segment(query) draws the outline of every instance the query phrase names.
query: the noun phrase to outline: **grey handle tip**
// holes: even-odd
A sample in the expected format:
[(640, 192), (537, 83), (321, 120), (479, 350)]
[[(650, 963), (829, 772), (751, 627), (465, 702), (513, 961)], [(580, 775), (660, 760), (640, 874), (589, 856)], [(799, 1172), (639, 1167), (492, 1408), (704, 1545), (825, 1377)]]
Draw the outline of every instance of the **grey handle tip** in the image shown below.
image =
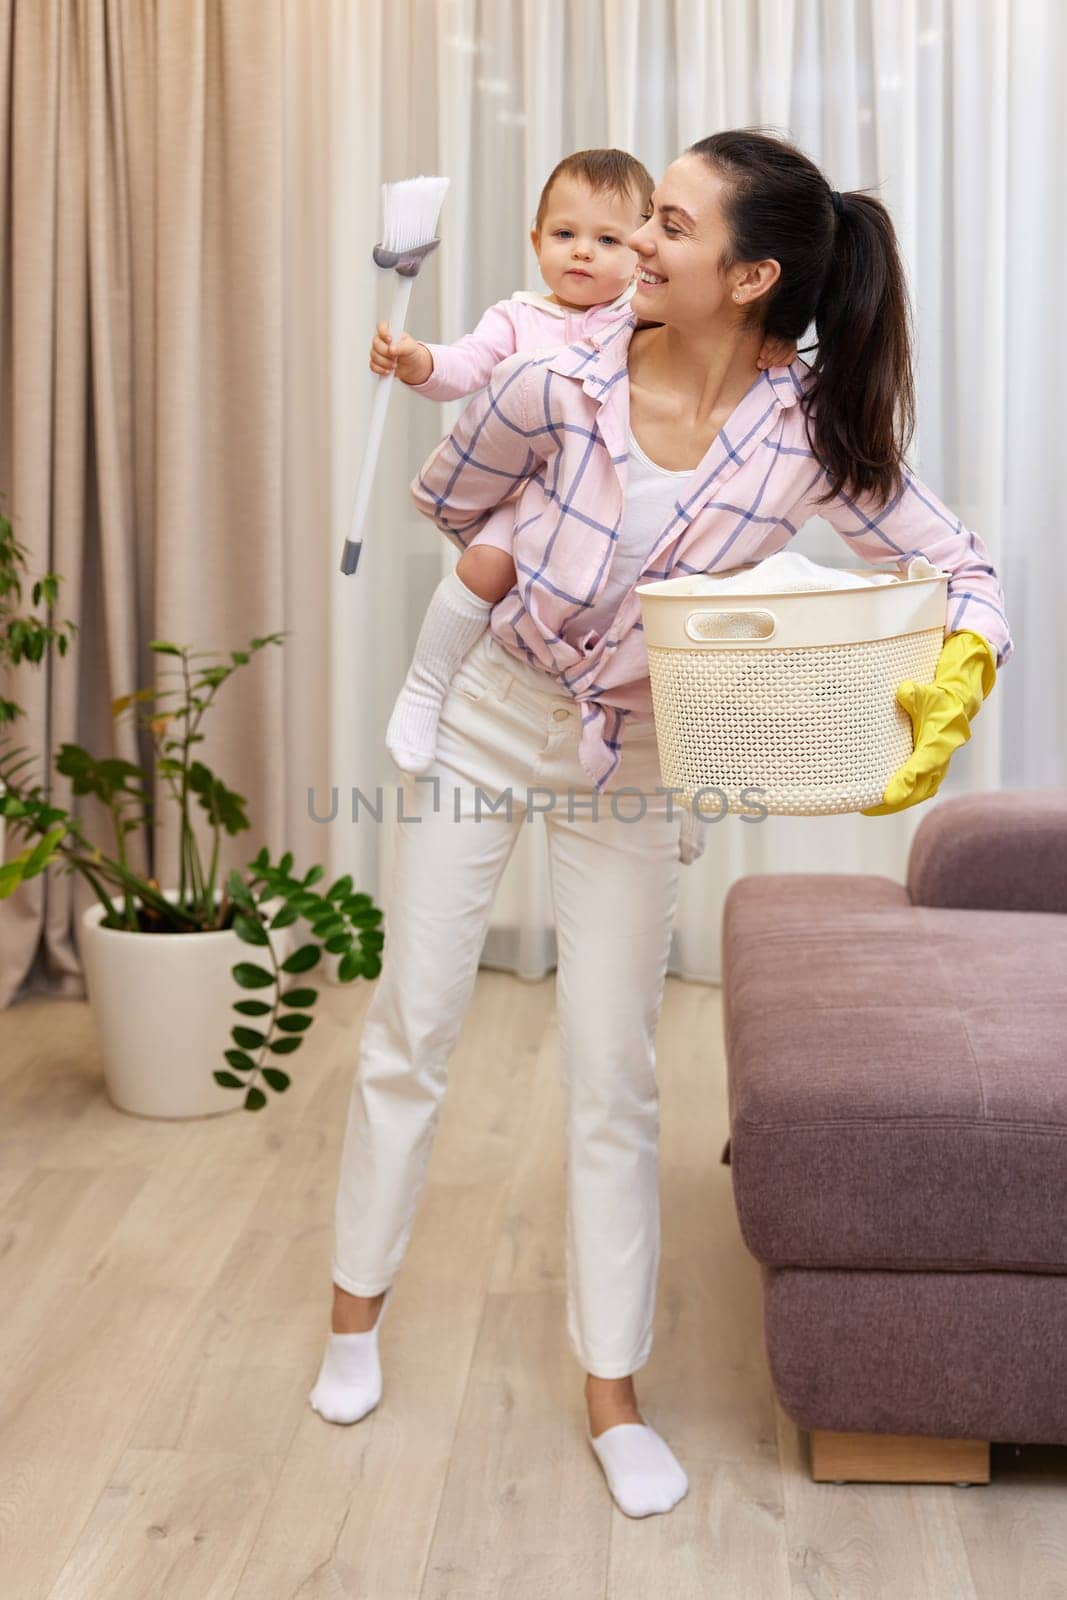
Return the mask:
[(344, 575), (351, 575), (356, 572), (362, 547), (362, 541), (354, 542), (346, 539), (340, 570)]

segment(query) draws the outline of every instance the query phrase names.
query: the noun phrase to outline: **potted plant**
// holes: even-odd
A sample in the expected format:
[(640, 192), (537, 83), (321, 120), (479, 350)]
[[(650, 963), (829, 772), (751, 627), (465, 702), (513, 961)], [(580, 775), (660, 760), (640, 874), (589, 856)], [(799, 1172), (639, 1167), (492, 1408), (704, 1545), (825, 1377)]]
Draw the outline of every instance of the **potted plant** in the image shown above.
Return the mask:
[[(355, 892), (349, 874), (319, 892), (325, 869), (317, 864), (298, 877), (289, 850), (273, 863), (265, 846), (242, 868), (219, 874), (220, 837), (249, 829), (244, 797), (230, 789), (196, 755), (202, 724), (223, 685), (261, 650), (285, 637), (274, 632), (219, 660), (169, 641), (153, 640), (150, 648), (172, 666), (161, 668), (161, 682), (120, 697), (111, 707), (115, 719), (132, 712), (154, 749), (150, 770), (118, 758), (96, 758), (78, 745), (63, 743), (54, 764), (79, 796), (92, 796), (109, 812), (115, 840), (112, 856), (88, 841), (76, 816), (52, 805), (46, 790), (27, 781), (23, 769), (33, 761), (0, 733), (0, 808), (14, 837), (26, 837), (26, 847), (0, 868), (0, 900), (45, 869), (81, 874), (97, 899), (83, 914), (81, 945), (88, 995), (100, 1038), (109, 1098), (120, 1109), (147, 1116), (182, 1117), (264, 1107), (268, 1089), (281, 1094), (291, 1081), (281, 1062), (298, 1050), (313, 1020), (317, 992), (304, 978), (327, 952), (338, 957), (339, 982), (379, 975), (383, 915), (368, 895)], [(149, 822), (154, 809), (149, 793), (152, 777), (179, 809), (177, 884), (168, 890), (134, 870), (128, 858), (126, 838)], [(197, 810), (210, 835), (210, 859), (205, 863), (194, 821)], [(302, 919), (312, 935), (284, 954), (293, 936), (284, 932)], [(10, 538), (4, 549), (11, 569), (20, 561), (19, 547)], [(59, 581), (50, 576), (39, 592), (52, 604)]]
[[(13, 668), (25, 660), (39, 666), (55, 644), (64, 656), (71, 638), (77, 631), (76, 625), (68, 619), (60, 628), (54, 628), (35, 614), (42, 601), (50, 608), (56, 603), (59, 580), (55, 574), (48, 573), (34, 583), (32, 594), (34, 613), (20, 614), (23, 597), (23, 576), (27, 567), (27, 550), (14, 536), (11, 522), (0, 512), (0, 668), (6, 663)], [(5, 730), (25, 714), (22, 707), (0, 694), (0, 742), (5, 738)], [(0, 866), (5, 855), (5, 821), (0, 809)], [(4, 793), (4, 784), (0, 781), (0, 799)]]

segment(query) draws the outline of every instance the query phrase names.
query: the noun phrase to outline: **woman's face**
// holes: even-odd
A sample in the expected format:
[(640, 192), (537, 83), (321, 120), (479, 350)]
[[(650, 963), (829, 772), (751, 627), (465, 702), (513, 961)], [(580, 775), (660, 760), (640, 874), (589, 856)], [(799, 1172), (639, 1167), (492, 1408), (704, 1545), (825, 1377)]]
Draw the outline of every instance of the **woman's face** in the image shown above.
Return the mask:
[[(700, 155), (686, 154), (671, 163), (652, 196), (652, 216), (625, 242), (639, 255), (637, 285), (631, 308), (636, 317), (688, 329), (739, 323), (752, 302), (767, 291), (781, 273), (777, 261), (734, 265), (726, 275), (718, 266), (730, 242), (721, 207), (723, 180), (713, 167)], [(660, 282), (645, 282), (641, 274), (646, 271)]]

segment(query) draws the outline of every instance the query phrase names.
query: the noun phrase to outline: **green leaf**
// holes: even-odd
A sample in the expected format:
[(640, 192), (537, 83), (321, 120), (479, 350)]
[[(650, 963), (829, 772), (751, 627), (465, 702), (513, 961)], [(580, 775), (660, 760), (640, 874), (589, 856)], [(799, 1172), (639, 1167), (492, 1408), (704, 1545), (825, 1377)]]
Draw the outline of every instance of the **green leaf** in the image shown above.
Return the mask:
[(292, 869), (294, 858), (292, 852), (287, 851), (283, 856), (278, 864), (279, 871), (287, 875)]
[(244, 1087), (243, 1080), (237, 1078), (234, 1074), (219, 1070), (212, 1073), (216, 1082), (223, 1086), (240, 1088)]
[(165, 654), (170, 654), (178, 656), (182, 656), (182, 648), (175, 644), (166, 641), (156, 640), (152, 640), (149, 647), (154, 651)]
[(9, 898), (22, 882), (22, 867), (21, 860), (17, 857), (0, 867), (0, 901)]
[(272, 1040), (267, 1047), (275, 1054), (284, 1055), (292, 1053), (300, 1047), (304, 1040), (300, 1036)]
[(290, 1033), (303, 1032), (312, 1025), (314, 1018), (308, 1015), (297, 1014), (299, 1015), (283, 1016), (277, 1018), (276, 1023), (277, 1028)]
[(233, 928), (239, 938), (252, 945), (263, 946), (269, 945), (269, 938), (267, 933), (260, 922), (256, 917), (240, 913), (234, 917)]
[(23, 869), (23, 877), (28, 878), (38, 874), (54, 855), (59, 843), (66, 833), (65, 823), (46, 834), (31, 851)]
[(255, 900), (246, 882), (238, 870), (234, 868), (228, 873), (226, 887), (231, 900), (251, 913), (255, 908)]
[(290, 973), (301, 973), (307, 971), (318, 963), (321, 957), (320, 947), (314, 944), (305, 944), (299, 948), (281, 964), (281, 970)]
[(225, 1057), (233, 1067), (241, 1071), (250, 1071), (255, 1070), (255, 1064), (249, 1056), (240, 1050), (231, 1049), (224, 1052)]
[(325, 874), (325, 868), (320, 864), (316, 864), (309, 869), (302, 881), (303, 888), (309, 888), (314, 884), (322, 880)]
[[(73, 792), (77, 795), (93, 795), (106, 805), (111, 805), (118, 794), (126, 794), (142, 800), (145, 775), (138, 766), (116, 758), (96, 759), (81, 747), (70, 743), (63, 743), (54, 764), (57, 772), (72, 779)], [(128, 778), (136, 781), (128, 784)]]
[(258, 1030), (238, 1025), (231, 1029), (231, 1036), (236, 1044), (247, 1050), (260, 1048), (266, 1041), (267, 1036)]
[(298, 920), (300, 913), (289, 904), (281, 908), (272, 919), (270, 923), (271, 929), (279, 929), (289, 926)]
[(258, 1087), (253, 1086), (249, 1088), (244, 1102), (245, 1109), (254, 1111), (262, 1109), (266, 1104), (266, 1097)]
[(349, 894), (353, 886), (353, 880), (350, 874), (346, 874), (337, 880), (327, 891), (326, 898), (331, 901), (337, 898), (343, 898)]
[(383, 914), (381, 910), (376, 909), (367, 909), (349, 913), (350, 920), (359, 926), (369, 927), (378, 925), (382, 920)]
[(234, 1009), (245, 1015), (256, 1016), (268, 1014), (273, 1009), (271, 1005), (263, 1001), (250, 999), (234, 1002)]
[(302, 893), (298, 891), (289, 896), (289, 904), (301, 914), (306, 915), (317, 913), (322, 908), (322, 902), (319, 896), (309, 893)]
[(311, 988), (294, 988), (281, 994), (280, 999), (282, 1004), (291, 1007), (309, 1007), (313, 1005), (317, 998), (318, 991)]
[(262, 1070), (262, 1076), (270, 1087), (280, 1093), (285, 1091), (289, 1086), (291, 1081), (289, 1075), (279, 1069), (264, 1066)]
[(342, 958), (338, 965), (338, 978), (343, 982), (349, 982), (364, 974), (364, 958), (361, 952), (352, 950)]
[(194, 761), (189, 766), (189, 787), (197, 795), (199, 803), (213, 824), (221, 824), (231, 836), (250, 827), (244, 808), (245, 797), (227, 788), (202, 762)]
[(342, 932), (327, 940), (324, 947), (329, 954), (339, 954), (345, 952), (349, 949), (351, 941), (350, 936), (346, 932)]
[(358, 910), (371, 910), (375, 902), (370, 898), (370, 894), (351, 894), (340, 910), (349, 917), (354, 917)]
[(363, 971), (365, 977), (373, 980), (379, 976), (381, 969), (381, 963), (376, 956), (369, 955), (364, 958)]
[(272, 973), (252, 963), (242, 962), (231, 968), (232, 975), (240, 987), (249, 989), (266, 987), (274, 983), (274, 977)]

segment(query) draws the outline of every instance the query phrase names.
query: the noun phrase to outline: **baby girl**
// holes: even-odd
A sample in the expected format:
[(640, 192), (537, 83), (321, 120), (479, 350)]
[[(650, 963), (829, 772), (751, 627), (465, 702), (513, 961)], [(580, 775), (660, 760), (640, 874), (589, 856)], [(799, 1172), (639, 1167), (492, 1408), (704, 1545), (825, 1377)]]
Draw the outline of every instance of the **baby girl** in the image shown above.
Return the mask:
[[(638, 257), (625, 243), (649, 215), (654, 182), (645, 167), (628, 153), (614, 149), (591, 149), (567, 156), (554, 168), (543, 188), (530, 238), (549, 295), (521, 290), (488, 308), (472, 333), (449, 345), (417, 343), (405, 332), (394, 343), (387, 323), (378, 323), (370, 354), (371, 371), (384, 376), (394, 371), (401, 381), (434, 400), (451, 400), (472, 394), (487, 383), (494, 367), (509, 354), (566, 345), (606, 330), (630, 314)], [(487, 625), (491, 608), (515, 586), (516, 571), (511, 552), (515, 513), (505, 504), (473, 538), (451, 574), (439, 584), (430, 602), (407, 677), (386, 731), (387, 749), (400, 770), (424, 773), (434, 760), (439, 713), (452, 677)], [(795, 355), (795, 345), (767, 339), (757, 359), (760, 367), (788, 363)]]

